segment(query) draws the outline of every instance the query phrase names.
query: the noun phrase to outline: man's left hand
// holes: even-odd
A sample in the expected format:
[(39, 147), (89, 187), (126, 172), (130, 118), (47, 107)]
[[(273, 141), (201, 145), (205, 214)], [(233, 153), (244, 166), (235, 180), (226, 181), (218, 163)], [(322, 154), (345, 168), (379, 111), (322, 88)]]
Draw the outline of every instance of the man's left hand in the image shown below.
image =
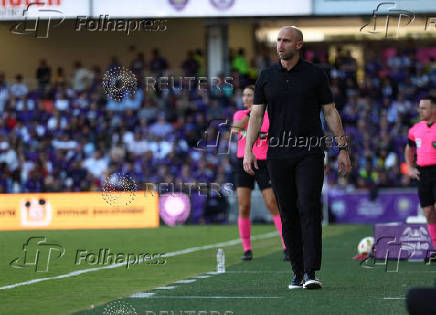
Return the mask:
[(348, 175), (351, 169), (351, 163), (348, 152), (344, 150), (342, 150), (339, 152), (338, 161), (338, 171), (341, 175), (346, 176)]

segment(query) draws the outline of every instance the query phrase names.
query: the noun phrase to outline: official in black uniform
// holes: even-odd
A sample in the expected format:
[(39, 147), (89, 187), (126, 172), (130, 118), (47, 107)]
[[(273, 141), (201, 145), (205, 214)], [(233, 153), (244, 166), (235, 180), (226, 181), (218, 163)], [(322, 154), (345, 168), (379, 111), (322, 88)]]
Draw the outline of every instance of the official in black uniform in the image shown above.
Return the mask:
[(267, 109), (269, 118), (267, 165), (275, 195), (278, 202), (282, 223), (282, 234), (289, 253), (294, 276), (288, 287), (292, 289), (296, 288), (317, 289), (322, 287), (321, 283), (314, 273), (321, 268), (322, 245), (321, 208), (321, 193), (324, 175), (324, 157), (325, 139), (320, 118), (320, 113), (322, 109), (327, 126), (333, 133), (340, 152), (338, 158), (338, 171), (345, 176), (350, 172), (351, 166), (341, 120), (335, 107), (327, 76), (322, 69), (300, 58), (299, 52), (303, 45), (303, 34), (297, 27), (285, 26), (279, 32), (277, 39), (277, 52), (280, 59), (278, 63), (262, 71), (256, 83), (254, 103), (252, 107), (247, 133), (247, 137), (243, 165), (247, 173), (254, 174), (252, 166), (259, 168), (252, 149), (260, 129), (265, 110)]

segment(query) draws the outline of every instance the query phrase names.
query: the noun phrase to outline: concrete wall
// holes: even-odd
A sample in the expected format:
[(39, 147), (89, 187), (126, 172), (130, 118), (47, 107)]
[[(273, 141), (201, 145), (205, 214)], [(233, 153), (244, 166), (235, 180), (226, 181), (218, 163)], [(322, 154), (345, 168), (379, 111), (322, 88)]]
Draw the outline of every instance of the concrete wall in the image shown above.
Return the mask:
[[(59, 66), (63, 67), (67, 74), (71, 73), (73, 61), (80, 60), (84, 66), (89, 67), (99, 65), (105, 70), (112, 56), (118, 56), (121, 62), (126, 65), (134, 58), (136, 52), (131, 53), (127, 47), (134, 45), (137, 51), (143, 51), (148, 61), (153, 47), (158, 47), (163, 55), (168, 59), (172, 68), (179, 68), (186, 55), (187, 50), (198, 48), (205, 50), (206, 38), (205, 19), (174, 19), (167, 21), (167, 31), (154, 32), (136, 31), (127, 36), (124, 32), (105, 32), (75, 31), (75, 20), (66, 20), (58, 27), (51, 29), (47, 39), (36, 38), (32, 35), (21, 35), (11, 34), (9, 30), (14, 22), (0, 22), (0, 71), (4, 71), (8, 80), (12, 80), (17, 73), (22, 73), (28, 79), (34, 78), (36, 69), (41, 58), (46, 58), (53, 71)], [(244, 46), (248, 60), (253, 57), (252, 49), (254, 40), (251, 22), (229, 20), (229, 46), (236, 49)]]
[(128, 36), (122, 32), (94, 32), (84, 31), (78, 32), (74, 31), (75, 21), (64, 21), (59, 27), (51, 29), (48, 39), (36, 38), (31, 35), (16, 35), (9, 32), (12, 22), (0, 22), (0, 71), (4, 71), (8, 79), (15, 77), (16, 73), (21, 73), (26, 77), (33, 77), (40, 59), (46, 58), (53, 70), (59, 66), (63, 66), (67, 73), (71, 72), (73, 60), (80, 60), (85, 67), (100, 65), (104, 70), (113, 55), (118, 56), (121, 62), (126, 65), (132, 60), (136, 53), (129, 52), (128, 47), (132, 45), (136, 46), (137, 51), (144, 51), (147, 61), (151, 57), (151, 48), (158, 47), (163, 55), (168, 58), (171, 67), (179, 68), (181, 63), (185, 59), (187, 50), (198, 48), (205, 49), (205, 30), (202, 19), (193, 19), (189, 20), (167, 20), (167, 31), (152, 32), (140, 31), (132, 33)]
[(234, 21), (233, 23), (229, 23), (229, 48), (233, 48), (237, 54), (237, 49), (241, 47), (245, 48), (245, 54), (249, 63), (254, 56), (254, 35), (253, 24), (250, 22), (238, 22)]

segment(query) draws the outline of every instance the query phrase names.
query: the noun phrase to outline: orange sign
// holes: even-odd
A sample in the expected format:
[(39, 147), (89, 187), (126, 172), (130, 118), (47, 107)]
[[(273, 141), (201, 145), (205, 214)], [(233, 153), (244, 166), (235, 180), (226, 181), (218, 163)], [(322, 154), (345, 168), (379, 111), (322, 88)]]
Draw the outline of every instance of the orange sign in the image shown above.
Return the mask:
[(129, 228), (146, 228), (159, 226), (158, 194), (150, 191), (136, 191), (134, 199), (129, 203), (114, 206), (105, 201), (101, 192), (51, 193), (9, 194), (0, 194), (0, 230), (29, 230), (84, 229)]

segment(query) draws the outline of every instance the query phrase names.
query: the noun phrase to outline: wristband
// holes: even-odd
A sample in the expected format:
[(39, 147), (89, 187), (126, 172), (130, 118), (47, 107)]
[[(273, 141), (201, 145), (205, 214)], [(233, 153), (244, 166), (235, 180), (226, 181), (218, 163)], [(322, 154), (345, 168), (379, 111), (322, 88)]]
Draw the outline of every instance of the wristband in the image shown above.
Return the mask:
[(339, 153), (342, 149), (343, 150), (347, 152), (349, 152), (349, 148), (348, 145), (343, 145), (345, 146), (340, 146), (339, 149)]
[(260, 132), (259, 134), (259, 138), (262, 139), (262, 140), (267, 138), (268, 134), (267, 132)]

